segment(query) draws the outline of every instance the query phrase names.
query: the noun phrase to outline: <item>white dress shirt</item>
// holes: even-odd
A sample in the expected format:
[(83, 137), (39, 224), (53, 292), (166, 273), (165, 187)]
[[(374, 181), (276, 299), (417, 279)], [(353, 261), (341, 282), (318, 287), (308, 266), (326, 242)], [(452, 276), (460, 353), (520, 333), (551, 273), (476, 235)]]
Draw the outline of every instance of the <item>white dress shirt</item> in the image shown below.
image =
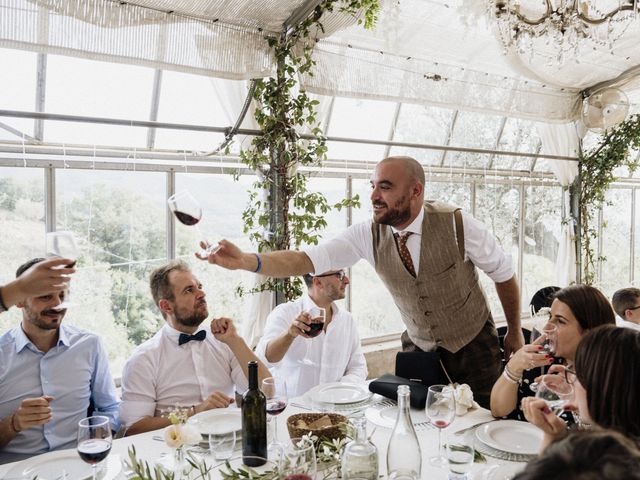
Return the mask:
[[(360, 259), (364, 259), (375, 267), (372, 232), (372, 220), (353, 225), (336, 237), (316, 246), (308, 246), (304, 250), (312, 262), (315, 272), (323, 272), (350, 267)], [(485, 225), (466, 213), (462, 212), (464, 235), (465, 258), (471, 261), (474, 265), (482, 270), (495, 282), (503, 282), (509, 280), (514, 274), (511, 256), (506, 254), (497, 243), (494, 236), (490, 233)], [(405, 230), (399, 231), (392, 227), (393, 232), (412, 232), (407, 241), (407, 247), (411, 255), (416, 273), (420, 270), (420, 248), (422, 240), (422, 224), (425, 212), (424, 207), (414, 221)]]
[(244, 371), (230, 348), (215, 338), (209, 329), (204, 341), (191, 341), (182, 345), (177, 345), (180, 332), (165, 324), (162, 329), (136, 349), (124, 367), (122, 379), (122, 402), (120, 410), (120, 419), (125, 425), (129, 426), (146, 416), (154, 416), (167, 409), (175, 407), (190, 407), (203, 401), (215, 391), (219, 391), (233, 398), (235, 389), (240, 392), (244, 392), (248, 385)]
[(640, 324), (628, 321), (617, 315), (616, 316), (616, 324), (618, 327), (629, 328), (640, 331)]
[[(267, 362), (265, 353), (267, 345), (286, 331), (299, 314), (317, 306), (306, 293), (300, 299), (277, 306), (266, 319), (266, 325), (264, 333), (256, 348), (256, 353), (268, 366), (274, 377), (286, 379), (287, 393), (290, 398), (302, 395), (315, 385), (340, 381), (355, 383), (364, 382), (367, 376), (367, 366), (361, 347), (357, 327), (350, 313), (333, 303), (332, 307), (333, 317), (326, 329), (316, 337), (309, 339), (299, 336), (294, 339), (290, 347), (280, 362), (274, 363)], [(305, 358), (311, 361), (313, 365), (302, 363)]]

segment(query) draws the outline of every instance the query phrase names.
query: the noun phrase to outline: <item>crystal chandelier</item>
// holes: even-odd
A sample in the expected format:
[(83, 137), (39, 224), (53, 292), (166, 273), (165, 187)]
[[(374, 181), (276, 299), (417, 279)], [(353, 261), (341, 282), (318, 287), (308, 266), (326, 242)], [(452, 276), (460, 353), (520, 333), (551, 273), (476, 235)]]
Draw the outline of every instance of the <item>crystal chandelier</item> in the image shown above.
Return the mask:
[(606, 48), (611, 51), (614, 44), (636, 18), (638, 10), (638, 0), (488, 0), (490, 12), (497, 22), (500, 38), (506, 51), (513, 48), (522, 56), (529, 55), (531, 61), (536, 47), (547, 46), (546, 50), (554, 53), (548, 57), (548, 65), (563, 65), (568, 57), (572, 57), (579, 63), (580, 49), (589, 41), (592, 48)]

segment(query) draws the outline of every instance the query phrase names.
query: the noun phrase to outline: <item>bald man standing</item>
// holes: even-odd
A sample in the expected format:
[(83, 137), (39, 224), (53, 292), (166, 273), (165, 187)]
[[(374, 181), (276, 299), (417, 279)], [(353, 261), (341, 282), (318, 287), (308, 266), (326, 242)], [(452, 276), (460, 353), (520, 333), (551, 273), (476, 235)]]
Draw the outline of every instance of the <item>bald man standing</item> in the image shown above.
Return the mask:
[(424, 200), (425, 173), (421, 164), (411, 157), (389, 157), (378, 163), (371, 181), (373, 217), (370, 221), (354, 224), (337, 237), (302, 251), (278, 251), (259, 254), (243, 252), (230, 242), (222, 239), (218, 249), (200, 258), (228, 269), (242, 269), (276, 277), (337, 270), (351, 266), (361, 259), (367, 260), (374, 268), (392, 295), (407, 329), (402, 335), (403, 351), (437, 351), (448, 375), (454, 382), (470, 384), (477, 402), (488, 408), (491, 388), (501, 371), (501, 359), (497, 334), (490, 309), (479, 281), (476, 267), (480, 268), (493, 280), (507, 320), (508, 332), (505, 338), (505, 357), (509, 356), (524, 344), (520, 326), (520, 294), (511, 258), (503, 252), (485, 226), (458, 208), (444, 203)]

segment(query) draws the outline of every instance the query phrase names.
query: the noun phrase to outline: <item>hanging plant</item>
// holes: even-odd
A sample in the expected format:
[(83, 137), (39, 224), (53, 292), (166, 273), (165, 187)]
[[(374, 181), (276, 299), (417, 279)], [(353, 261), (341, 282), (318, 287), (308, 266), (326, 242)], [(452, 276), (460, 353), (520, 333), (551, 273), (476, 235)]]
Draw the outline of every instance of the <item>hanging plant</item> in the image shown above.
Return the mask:
[[(327, 145), (317, 120), (317, 100), (311, 99), (299, 85), (299, 79), (305, 75), (313, 75), (313, 48), (317, 40), (311, 32), (323, 32), (321, 17), (335, 8), (352, 15), (362, 14), (358, 22), (371, 29), (375, 24), (380, 7), (377, 0), (325, 0), (318, 5), (309, 16), (288, 33), (277, 37), (270, 36), (266, 39), (277, 63), (275, 76), (258, 80), (253, 95), (257, 105), (254, 117), (261, 131), (253, 140), (249, 149), (240, 152), (241, 161), (258, 174), (258, 178), (249, 192), (249, 203), (243, 214), (244, 230), (260, 252), (298, 248), (303, 244), (317, 244), (321, 232), (326, 226), (325, 216), (331, 210), (360, 205), (358, 196), (330, 205), (322, 193), (310, 191), (308, 187), (309, 173), (301, 172), (300, 167), (319, 167), (326, 158)], [(282, 291), (286, 301), (302, 294), (301, 280), (297, 279), (270, 279), (251, 291)], [(300, 138), (301, 133), (311, 134), (312, 140)], [(242, 295), (245, 290), (238, 286), (238, 293)]]
[(640, 150), (640, 115), (633, 115), (615, 127), (605, 132), (599, 144), (590, 150), (581, 154), (579, 164), (580, 186), (579, 198), (580, 230), (582, 250), (582, 282), (586, 284), (592, 284), (596, 278), (596, 266), (598, 261), (605, 261), (605, 257), (598, 257), (594, 246), (598, 236), (598, 228), (595, 221), (598, 210), (605, 205), (605, 196), (611, 185), (615, 181), (614, 170), (619, 167), (627, 166), (632, 174), (638, 166), (637, 157), (630, 158), (630, 152)]

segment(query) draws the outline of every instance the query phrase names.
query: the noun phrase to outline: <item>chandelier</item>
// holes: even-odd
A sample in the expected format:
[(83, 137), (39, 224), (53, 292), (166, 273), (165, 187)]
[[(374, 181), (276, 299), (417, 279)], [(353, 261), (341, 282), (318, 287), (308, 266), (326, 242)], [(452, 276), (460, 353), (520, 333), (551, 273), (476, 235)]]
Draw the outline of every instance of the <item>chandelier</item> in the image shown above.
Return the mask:
[(514, 49), (522, 56), (529, 55), (531, 61), (536, 47), (547, 46), (549, 65), (563, 65), (568, 57), (572, 57), (579, 64), (580, 50), (588, 42), (592, 48), (604, 48), (611, 51), (614, 44), (636, 18), (638, 10), (638, 0), (488, 0), (490, 12), (497, 22), (500, 38), (505, 50)]

